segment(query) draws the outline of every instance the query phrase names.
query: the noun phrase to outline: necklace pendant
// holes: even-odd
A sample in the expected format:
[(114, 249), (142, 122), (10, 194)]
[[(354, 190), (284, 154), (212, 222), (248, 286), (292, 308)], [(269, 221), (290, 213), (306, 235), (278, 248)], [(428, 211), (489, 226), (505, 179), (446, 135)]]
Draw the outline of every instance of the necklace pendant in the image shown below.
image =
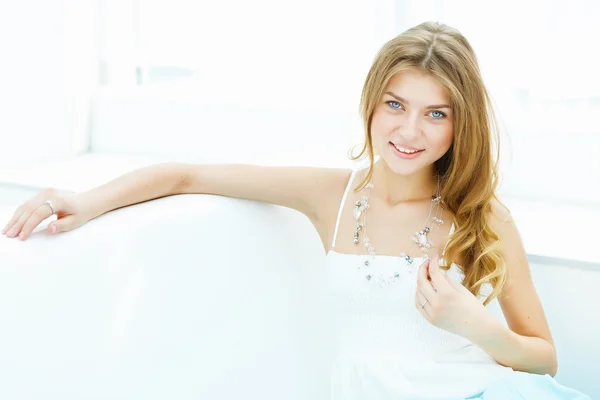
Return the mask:
[(427, 233), (428, 232), (422, 231), (418, 232), (416, 232), (412, 239), (416, 243), (421, 247), (425, 245), (428, 242)]
[(430, 230), (430, 228), (426, 227), (421, 231), (418, 232), (417, 231), (413, 237), (413, 241), (423, 250), (424, 249), (430, 249), (433, 245), (433, 243), (428, 240), (427, 234)]
[(355, 203), (355, 207), (353, 211), (354, 218), (358, 221), (358, 220), (361, 216), (365, 210), (369, 208), (368, 199), (366, 196), (362, 196), (361, 200), (360, 200)]

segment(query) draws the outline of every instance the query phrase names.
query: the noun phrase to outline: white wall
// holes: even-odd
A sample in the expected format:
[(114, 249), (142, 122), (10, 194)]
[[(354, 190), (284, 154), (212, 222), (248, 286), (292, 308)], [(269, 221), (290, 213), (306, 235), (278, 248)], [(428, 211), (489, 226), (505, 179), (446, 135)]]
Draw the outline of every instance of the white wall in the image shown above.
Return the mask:
[(87, 148), (86, 138), (89, 125), (89, 99), (95, 80), (95, 28), (93, 10), (94, 0), (47, 1), (43, 0), (0, 1), (0, 89), (0, 106), (2, 113), (0, 120), (0, 168), (8, 168), (7, 165), (19, 161), (38, 160), (74, 154)]
[(150, 154), (170, 154), (173, 160), (190, 159), (199, 162), (243, 162), (269, 164), (306, 164), (337, 165), (348, 164), (347, 150), (362, 138), (362, 124), (357, 110), (330, 110), (310, 109), (300, 106), (284, 110), (266, 105), (231, 103), (208, 103), (205, 98), (158, 94), (150, 90), (139, 89), (129, 93), (101, 93), (94, 98), (94, 120), (91, 151), (99, 153), (117, 153), (137, 155)]

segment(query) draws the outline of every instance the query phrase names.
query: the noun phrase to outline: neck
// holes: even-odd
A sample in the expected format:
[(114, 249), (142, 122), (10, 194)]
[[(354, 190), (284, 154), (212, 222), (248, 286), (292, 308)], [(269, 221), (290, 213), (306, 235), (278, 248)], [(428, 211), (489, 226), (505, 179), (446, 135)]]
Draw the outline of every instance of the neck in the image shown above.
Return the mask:
[(430, 200), (431, 196), (435, 194), (437, 185), (437, 179), (434, 173), (434, 167), (426, 168), (411, 175), (401, 175), (394, 172), (387, 165), (384, 160), (379, 160), (374, 167), (372, 181), (375, 187), (374, 191), (389, 205), (394, 206), (402, 203), (426, 200)]

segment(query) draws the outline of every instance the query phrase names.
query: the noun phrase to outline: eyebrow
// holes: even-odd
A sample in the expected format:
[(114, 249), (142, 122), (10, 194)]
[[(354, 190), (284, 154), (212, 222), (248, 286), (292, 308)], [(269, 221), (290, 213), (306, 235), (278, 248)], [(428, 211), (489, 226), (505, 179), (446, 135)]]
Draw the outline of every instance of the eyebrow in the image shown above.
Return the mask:
[[(408, 101), (397, 95), (393, 93), (388, 91), (384, 93), (387, 94), (393, 97), (399, 101), (408, 105), (409, 103)], [(426, 107), (426, 109), (435, 109), (446, 108), (451, 109), (451, 106), (450, 106), (446, 104), (441, 104), (437, 105), (431, 105)]]

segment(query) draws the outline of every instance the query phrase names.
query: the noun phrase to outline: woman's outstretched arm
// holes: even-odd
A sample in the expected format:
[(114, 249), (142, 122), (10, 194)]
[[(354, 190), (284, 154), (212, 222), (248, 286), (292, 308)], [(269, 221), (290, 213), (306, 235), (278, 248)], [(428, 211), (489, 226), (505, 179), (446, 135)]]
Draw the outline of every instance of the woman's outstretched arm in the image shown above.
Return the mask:
[(152, 165), (129, 172), (88, 191), (72, 194), (66, 194), (53, 189), (46, 189), (17, 208), (13, 216), (3, 230), (7, 237), (18, 237), (22, 240), (26, 240), (40, 223), (55, 213), (59, 219), (48, 226), (49, 231), (54, 233), (72, 230), (99, 216), (116, 209), (159, 198), (179, 194), (210, 194), (247, 199), (265, 202), (295, 209), (306, 215), (315, 224), (325, 215), (329, 215), (326, 205), (330, 203), (330, 193), (342, 190), (349, 170), (341, 169), (310, 167), (281, 167), (244, 164), (205, 164), (163, 163)]

